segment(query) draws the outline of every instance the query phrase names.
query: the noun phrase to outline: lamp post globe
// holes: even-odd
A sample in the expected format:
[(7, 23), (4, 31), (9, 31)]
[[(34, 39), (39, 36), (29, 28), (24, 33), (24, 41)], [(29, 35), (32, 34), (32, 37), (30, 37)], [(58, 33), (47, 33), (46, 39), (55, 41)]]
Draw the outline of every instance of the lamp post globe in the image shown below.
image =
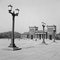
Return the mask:
[(16, 14), (19, 14), (19, 9), (17, 9), (19, 8), (15, 9)]
[(12, 7), (14, 7), (12, 5), (8, 5), (8, 10), (11, 11), (12, 11)]

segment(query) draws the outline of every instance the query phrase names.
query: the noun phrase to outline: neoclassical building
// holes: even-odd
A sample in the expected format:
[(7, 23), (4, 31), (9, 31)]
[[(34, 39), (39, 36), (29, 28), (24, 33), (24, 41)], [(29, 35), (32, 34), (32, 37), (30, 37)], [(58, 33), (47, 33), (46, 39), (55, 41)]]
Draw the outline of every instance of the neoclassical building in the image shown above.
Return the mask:
[(48, 26), (47, 24), (47, 35), (48, 33), (47, 37), (52, 40), (53, 39), (55, 38), (56, 34), (56, 27), (57, 26), (53, 25)]
[[(32, 39), (37, 38), (42, 39), (43, 37), (43, 30), (38, 30), (38, 27), (34, 26), (35, 27), (29, 27), (29, 31), (27, 32), (23, 32), (25, 33), (21, 34), (21, 38), (28, 38)], [(44, 31), (44, 38), (47, 39), (48, 38), (49, 39), (53, 39), (56, 33), (56, 26), (54, 25), (50, 25), (52, 26), (47, 26), (47, 31)]]
[[(38, 30), (38, 27), (34, 26), (35, 27), (29, 27), (29, 34), (30, 32), (29, 38), (34, 39), (32, 38), (37, 38), (42, 39), (43, 37), (43, 30)], [(45, 34), (47, 34), (44, 30), (44, 37), (47, 38), (47, 35)]]

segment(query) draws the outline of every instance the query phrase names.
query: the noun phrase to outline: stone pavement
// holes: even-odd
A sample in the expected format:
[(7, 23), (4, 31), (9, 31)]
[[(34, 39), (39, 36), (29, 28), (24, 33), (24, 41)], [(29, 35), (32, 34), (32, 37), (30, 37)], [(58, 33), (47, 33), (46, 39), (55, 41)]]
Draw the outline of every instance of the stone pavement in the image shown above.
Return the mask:
[(10, 41), (11, 40), (5, 39), (0, 39), (0, 60), (60, 60), (60, 41), (58, 40), (57, 39), (55, 43), (51, 40), (46, 40), (46, 43), (48, 43), (48, 45), (42, 44), (42, 40), (38, 40), (36, 41), (28, 39), (30, 40), (27, 39), (23, 39), (25, 40), (21, 39), (21, 40), (16, 39), (15, 42), (18, 47), (22, 48), (22, 50), (13, 51), (10, 49), (9, 49), (8, 45), (9, 47)]

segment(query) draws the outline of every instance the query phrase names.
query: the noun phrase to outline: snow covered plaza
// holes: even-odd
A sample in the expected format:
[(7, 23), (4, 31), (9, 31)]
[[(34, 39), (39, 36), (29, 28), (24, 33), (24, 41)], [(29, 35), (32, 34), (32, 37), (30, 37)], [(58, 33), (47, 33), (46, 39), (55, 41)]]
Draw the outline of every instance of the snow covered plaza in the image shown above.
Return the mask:
[(36, 42), (33, 38), (33, 40), (28, 39), (24, 39), (18, 40), (20, 39), (15, 39), (15, 43), (17, 47), (18, 45), (18, 47), (23, 49), (19, 50), (13, 51), (8, 47), (9, 45), (11, 40), (5, 39), (0, 39), (0, 60), (60, 60), (60, 40), (56, 40), (56, 42), (53, 42), (53, 40), (48, 40), (48, 39), (44, 41), (48, 44), (47, 45), (43, 44), (42, 45), (42, 40), (39, 40), (39, 38)]

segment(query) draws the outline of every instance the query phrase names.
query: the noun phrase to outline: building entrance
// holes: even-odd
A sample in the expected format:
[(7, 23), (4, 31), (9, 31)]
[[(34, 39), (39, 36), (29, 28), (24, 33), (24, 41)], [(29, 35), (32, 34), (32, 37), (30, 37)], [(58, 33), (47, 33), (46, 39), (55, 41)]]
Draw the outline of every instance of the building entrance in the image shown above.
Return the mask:
[(52, 35), (49, 35), (49, 39), (52, 40)]
[(41, 39), (41, 34), (39, 34), (39, 38)]
[(31, 39), (33, 39), (33, 35), (31, 35)]

